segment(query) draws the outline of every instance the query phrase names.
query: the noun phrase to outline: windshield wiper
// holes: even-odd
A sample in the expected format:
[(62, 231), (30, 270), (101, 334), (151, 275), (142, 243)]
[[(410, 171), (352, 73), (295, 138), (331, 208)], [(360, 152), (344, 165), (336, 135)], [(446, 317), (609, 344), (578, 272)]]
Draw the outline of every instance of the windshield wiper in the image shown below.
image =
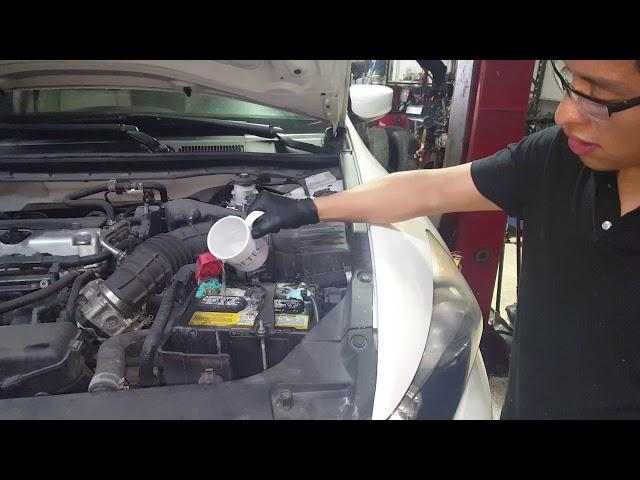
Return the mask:
[(124, 124), (102, 124), (86, 123), (82, 124), (72, 123), (68, 124), (48, 123), (24, 124), (17, 123), (15, 124), (0, 124), (0, 133), (5, 132), (19, 132), (23, 131), (38, 132), (57, 132), (62, 134), (96, 132), (116, 132), (121, 133), (141, 144), (151, 152), (156, 153), (173, 151), (170, 147), (161, 143), (157, 139), (152, 136), (140, 131), (137, 126)]
[(319, 146), (305, 142), (297, 141), (286, 136), (284, 130), (280, 127), (264, 124), (251, 123), (240, 121), (205, 118), (197, 118), (181, 116), (137, 115), (122, 115), (117, 117), (129, 123), (136, 123), (136, 121), (148, 121), (152, 118), (159, 123), (166, 122), (175, 122), (183, 126), (205, 127), (209, 126), (215, 129), (225, 129), (230, 131), (230, 133), (238, 133), (247, 134), (270, 139), (276, 139), (283, 144), (291, 148), (312, 153), (323, 153), (324, 149)]
[[(59, 116), (61, 122), (82, 122), (82, 125), (103, 125), (98, 122), (118, 122), (118, 125), (123, 124), (132, 125), (141, 124), (151, 129), (156, 126), (160, 127), (174, 125), (182, 127), (193, 127), (201, 130), (209, 127), (217, 133), (222, 129), (230, 134), (246, 134), (253, 135), (263, 138), (275, 139), (288, 147), (295, 149), (312, 153), (326, 153), (326, 148), (288, 138), (281, 127), (264, 124), (251, 123), (239, 121), (175, 115), (139, 114), (83, 114), (73, 115), (65, 113), (64, 116)], [(56, 115), (41, 114), (36, 117), (29, 118), (25, 117), (0, 117), (0, 121), (16, 121), (15, 125), (33, 125), (37, 127), (40, 124), (34, 123), (39, 119), (46, 119), (48, 125), (56, 125)], [(66, 126), (81, 125), (73, 123), (65, 123)]]

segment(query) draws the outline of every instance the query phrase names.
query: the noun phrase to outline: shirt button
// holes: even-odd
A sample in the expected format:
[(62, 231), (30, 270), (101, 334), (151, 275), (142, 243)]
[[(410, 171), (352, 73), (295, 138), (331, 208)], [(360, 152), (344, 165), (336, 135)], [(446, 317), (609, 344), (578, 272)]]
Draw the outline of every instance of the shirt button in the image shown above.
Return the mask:
[(608, 230), (611, 228), (612, 224), (611, 222), (607, 220), (608, 221), (604, 221), (601, 226), (603, 230), (607, 231)]

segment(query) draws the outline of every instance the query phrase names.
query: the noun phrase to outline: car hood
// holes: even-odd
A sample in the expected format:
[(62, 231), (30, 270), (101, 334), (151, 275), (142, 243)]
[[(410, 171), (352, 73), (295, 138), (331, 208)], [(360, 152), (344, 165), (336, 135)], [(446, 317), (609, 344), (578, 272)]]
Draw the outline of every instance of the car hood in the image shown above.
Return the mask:
[(329, 121), (334, 127), (343, 126), (346, 114), (349, 83), (350, 60), (12, 60), (0, 62), (0, 90), (62, 88), (102, 88), (149, 89), (219, 94), (251, 101), (308, 116)]

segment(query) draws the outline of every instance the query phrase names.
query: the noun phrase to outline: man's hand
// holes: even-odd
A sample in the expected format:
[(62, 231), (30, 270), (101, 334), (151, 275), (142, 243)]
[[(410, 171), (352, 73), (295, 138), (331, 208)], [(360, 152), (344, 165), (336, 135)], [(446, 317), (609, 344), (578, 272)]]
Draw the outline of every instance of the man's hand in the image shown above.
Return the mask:
[(298, 200), (263, 191), (258, 196), (251, 206), (248, 213), (256, 210), (265, 212), (265, 214), (258, 218), (255, 222), (252, 229), (252, 234), (253, 238), (259, 238), (269, 233), (276, 233), (282, 228), (295, 228), (309, 224), (318, 223), (319, 219), (317, 209), (312, 199), (306, 199)]

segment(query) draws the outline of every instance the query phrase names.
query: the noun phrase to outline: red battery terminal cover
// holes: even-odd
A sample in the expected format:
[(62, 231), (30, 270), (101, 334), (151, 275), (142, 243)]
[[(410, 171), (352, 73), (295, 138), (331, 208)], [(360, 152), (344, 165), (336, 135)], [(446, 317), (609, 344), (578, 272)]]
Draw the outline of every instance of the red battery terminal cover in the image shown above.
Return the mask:
[(197, 258), (195, 275), (197, 282), (202, 282), (217, 277), (221, 274), (223, 266), (221, 261), (211, 253), (204, 253)]

